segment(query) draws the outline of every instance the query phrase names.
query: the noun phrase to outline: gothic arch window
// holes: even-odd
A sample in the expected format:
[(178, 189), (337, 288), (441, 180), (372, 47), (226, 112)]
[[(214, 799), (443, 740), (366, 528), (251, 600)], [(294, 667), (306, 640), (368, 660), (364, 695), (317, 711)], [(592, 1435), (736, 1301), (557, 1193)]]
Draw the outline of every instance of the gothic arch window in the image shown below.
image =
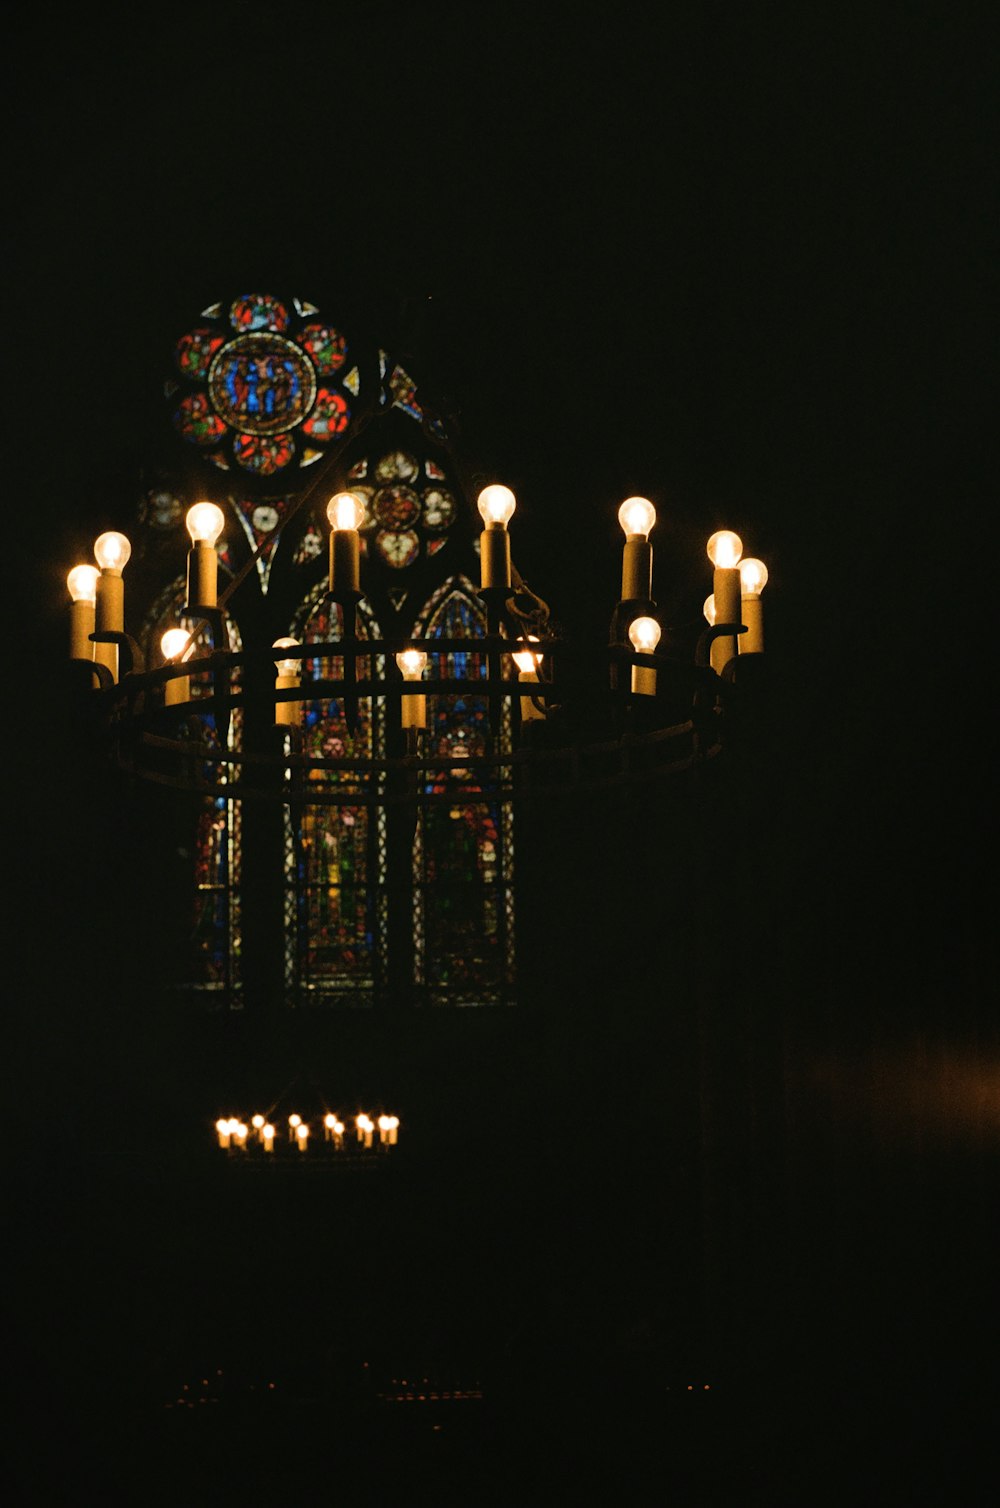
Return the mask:
[[(240, 803), (217, 791), (196, 798), (192, 835), (177, 850), (191, 863), (191, 911), (184, 930), (187, 945), (178, 967), (177, 982), (183, 990), (221, 996), (232, 1009), (242, 1005), (242, 919), (241, 915), (242, 831)], [(193, 670), (189, 679), (190, 702), (185, 721), (211, 755), (202, 771), (206, 785), (225, 785), (234, 779), (233, 767), (217, 756), (225, 752), (238, 753), (242, 744), (242, 712), (236, 707), (227, 727), (221, 730), (212, 712), (197, 712), (198, 703), (211, 695), (213, 689), (204, 674)], [(214, 649), (208, 624), (185, 617), (186, 582), (180, 577), (161, 595), (146, 619), (141, 644), (146, 663), (153, 666), (165, 663), (159, 644), (165, 630), (182, 626), (190, 629), (195, 658)], [(237, 654), (243, 647), (238, 627), (232, 619), (227, 619), (227, 648)]]
[[(301, 736), (303, 753), (325, 762), (311, 769), (307, 790), (285, 812), (284, 916), (286, 996), (296, 1003), (368, 1005), (384, 984), (387, 963), (386, 814), (379, 799), (381, 778), (369, 761), (380, 756), (385, 747), (385, 710), (382, 698), (360, 695), (352, 709), (343, 698), (313, 698), (302, 703)], [(308, 596), (292, 625), (292, 635), (304, 645), (334, 642), (344, 638), (343, 610), (328, 600), (322, 582)], [(344, 657), (333, 654), (304, 660), (303, 675), (308, 678), (341, 679)], [(357, 610), (357, 638), (374, 641), (380, 637), (378, 626), (364, 602)], [(360, 656), (356, 665), (359, 680), (384, 673), (384, 655)]]
[[(453, 649), (436, 653), (428, 643), (430, 678), (484, 680), (483, 694), (428, 694), (428, 765), (414, 833), (413, 866), (414, 980), (432, 1005), (492, 1005), (511, 998), (514, 984), (513, 812), (510, 800), (502, 797), (496, 773), (476, 774), (474, 765), (464, 765), (490, 752), (510, 753), (511, 731), (509, 708), (505, 705), (498, 732), (490, 735), (485, 655)], [(487, 620), (477, 593), (467, 577), (451, 577), (431, 596), (415, 626), (414, 639), (485, 637)]]

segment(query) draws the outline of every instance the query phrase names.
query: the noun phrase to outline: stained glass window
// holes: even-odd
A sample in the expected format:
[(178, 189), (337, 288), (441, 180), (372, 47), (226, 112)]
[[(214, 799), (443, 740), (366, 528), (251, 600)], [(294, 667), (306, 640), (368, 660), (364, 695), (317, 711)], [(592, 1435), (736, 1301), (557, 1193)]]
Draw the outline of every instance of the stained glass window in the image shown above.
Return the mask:
[[(290, 995), (301, 1003), (369, 1004), (385, 969), (386, 879), (384, 820), (379, 813), (380, 777), (369, 769), (341, 767), (337, 761), (368, 760), (384, 745), (384, 708), (380, 699), (359, 695), (353, 719), (344, 698), (319, 698), (303, 701), (301, 731), (303, 752), (332, 763), (312, 768), (309, 788), (286, 819), (286, 980)], [(340, 641), (343, 637), (342, 609), (327, 600), (323, 585), (309, 597), (291, 630), (303, 645)], [(335, 654), (304, 660), (303, 678), (338, 679), (343, 676), (344, 658)], [(358, 638), (371, 641), (378, 637), (377, 626), (361, 603), (357, 617)], [(356, 673), (361, 680), (382, 668), (383, 656), (359, 656)]]
[[(472, 1005), (496, 1003), (507, 997), (513, 985), (513, 825), (509, 800), (502, 799), (495, 776), (471, 763), (490, 749), (488, 704), (485, 693), (427, 695), (430, 757), (439, 756), (443, 763), (427, 770), (413, 853), (415, 976), (431, 1004)], [(461, 578), (447, 582), (431, 599), (416, 629), (424, 639), (486, 636), (485, 614), (471, 583)], [(431, 667), (429, 678), (486, 680), (485, 655), (459, 649), (434, 654), (429, 645)], [(509, 719), (505, 716), (494, 746), (510, 750)]]
[[(199, 798), (192, 818), (193, 834), (178, 850), (190, 854), (193, 869), (192, 906), (187, 934), (187, 955), (179, 970), (178, 982), (183, 989), (222, 994), (231, 1008), (239, 1008), (242, 997), (242, 938), (240, 892), (242, 865), (240, 803), (218, 792)], [(195, 646), (194, 666), (200, 654), (208, 654), (214, 647), (207, 624), (184, 619), (186, 584), (182, 578), (173, 584), (154, 606), (143, 629), (143, 650), (149, 665), (163, 664), (159, 641), (167, 628), (189, 626)], [(213, 693), (205, 674), (192, 670), (189, 689), (193, 706), (188, 721), (196, 720), (196, 728), (188, 728), (213, 755), (240, 749), (242, 737), (242, 712), (236, 708), (224, 734), (211, 713), (197, 710), (197, 704)], [(205, 762), (205, 784), (230, 784), (235, 776), (232, 765), (214, 758)], [(228, 648), (235, 653), (242, 650), (241, 636), (233, 620), (227, 619)]]

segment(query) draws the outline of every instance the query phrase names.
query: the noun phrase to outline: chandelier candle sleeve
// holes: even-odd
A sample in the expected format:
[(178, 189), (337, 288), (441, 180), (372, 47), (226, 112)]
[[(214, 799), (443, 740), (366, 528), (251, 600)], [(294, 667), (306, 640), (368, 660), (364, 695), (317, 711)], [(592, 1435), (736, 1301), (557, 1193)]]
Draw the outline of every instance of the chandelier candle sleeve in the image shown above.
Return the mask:
[(742, 621), (748, 632), (741, 634), (738, 648), (740, 654), (762, 653), (764, 649), (764, 633), (761, 594), (768, 579), (768, 571), (763, 562), (758, 559), (751, 557), (740, 561)]
[(70, 614), (70, 659), (90, 662), (94, 660), (95, 645), (90, 637), (95, 628), (95, 610), (98, 576), (98, 567), (84, 564), (75, 567), (68, 573), (67, 584), (71, 599)]
[[(277, 657), (276, 662), (276, 689), (280, 690), (296, 688), (300, 685), (300, 661), (294, 657)], [(293, 700), (280, 700), (275, 702), (275, 726), (294, 726), (298, 724), (300, 704)], [(284, 637), (274, 641), (272, 648), (278, 650), (301, 647), (299, 641), (290, 637)]]
[[(160, 640), (160, 647), (165, 663), (178, 662), (183, 658), (191, 642), (191, 634), (182, 628), (173, 628), (165, 631)], [(168, 706), (181, 705), (190, 701), (190, 676), (184, 675), (166, 681), (164, 687), (164, 704)]]
[[(95, 631), (100, 632), (124, 633), (124, 585), (122, 573), (131, 555), (131, 545), (125, 535), (115, 531), (107, 531), (99, 536), (94, 545), (94, 553), (100, 573), (97, 581), (95, 607)], [(117, 643), (96, 643), (94, 661), (106, 666), (116, 682), (118, 678), (119, 653)]]
[[(660, 626), (654, 618), (647, 616), (641, 616), (632, 621), (628, 630), (629, 638), (634, 648), (638, 653), (651, 654), (655, 651), (661, 636)], [(653, 667), (633, 665), (631, 675), (631, 689), (633, 694), (655, 696), (656, 690), (657, 670)]]
[(479, 493), (477, 506), (485, 526), (480, 536), (481, 588), (485, 590), (509, 589), (511, 584), (510, 544), (507, 528), (516, 506), (516, 500), (512, 490), (500, 484), (490, 484)]
[(192, 542), (187, 561), (187, 591), (186, 608), (190, 611), (217, 607), (217, 589), (218, 559), (216, 546), (223, 529), (225, 520), (221, 508), (210, 502), (198, 502), (190, 508), (186, 516), (186, 526)]
[[(426, 694), (418, 694), (404, 695), (401, 699), (401, 721), (403, 729), (417, 728), (421, 729), (426, 727)], [(420, 682), (427, 662), (427, 653), (413, 648), (396, 653), (396, 662), (405, 682)]]
[(360, 596), (360, 528), (365, 516), (365, 505), (360, 497), (350, 492), (339, 492), (332, 497), (327, 506), (327, 515), (331, 528), (329, 551), (329, 591), (335, 601), (344, 603), (356, 601)]
[[(513, 654), (512, 658), (518, 671), (518, 679), (521, 684), (535, 685), (539, 683), (538, 671), (541, 660), (541, 655), (525, 649)], [(536, 719), (544, 719), (545, 710), (536, 705), (535, 695), (530, 692), (520, 698), (520, 713), (522, 723)], [(528, 635), (528, 642), (537, 642), (537, 635)]]
[[(741, 585), (739, 564), (742, 553), (742, 540), (730, 530), (721, 530), (710, 536), (706, 550), (713, 567), (713, 593), (715, 604), (716, 621), (720, 623), (741, 623)], [(723, 635), (713, 641), (711, 652), (711, 665), (719, 674), (737, 653), (737, 635)]]
[(623, 551), (621, 601), (650, 601), (652, 585), (652, 550), (647, 538), (656, 520), (655, 508), (649, 500), (635, 495), (625, 500), (618, 509), (618, 519), (626, 537)]

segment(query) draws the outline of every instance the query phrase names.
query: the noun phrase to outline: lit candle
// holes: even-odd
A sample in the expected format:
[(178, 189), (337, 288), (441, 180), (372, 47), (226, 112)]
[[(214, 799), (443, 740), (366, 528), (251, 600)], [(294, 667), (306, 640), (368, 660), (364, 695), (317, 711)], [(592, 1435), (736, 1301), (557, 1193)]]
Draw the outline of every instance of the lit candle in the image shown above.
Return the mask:
[(275, 1129), (272, 1124), (266, 1123), (261, 1130), (261, 1134), (264, 1150), (267, 1154), (273, 1152), (274, 1147)]
[[(401, 724), (403, 729), (426, 727), (426, 694), (421, 694), (404, 695), (401, 700)], [(406, 682), (420, 682), (427, 663), (427, 652), (412, 648), (396, 653), (396, 663)]]
[(70, 620), (70, 659), (93, 662), (95, 646), (90, 637), (95, 628), (95, 610), (98, 578), (99, 574), (96, 566), (83, 564), (75, 567), (68, 573), (67, 586), (71, 597)]
[[(541, 655), (529, 650), (522, 650), (513, 654), (512, 658), (518, 670), (519, 683), (539, 684), (538, 670), (541, 662)], [(544, 708), (536, 705), (534, 696), (530, 693), (520, 698), (520, 713), (522, 722), (545, 718)], [(537, 642), (537, 635), (528, 635), (528, 642)]]
[(507, 527), (516, 506), (515, 496), (511, 489), (501, 484), (492, 484), (481, 490), (476, 505), (485, 525), (480, 537), (481, 585), (483, 590), (508, 591), (511, 584), (511, 568), (510, 545)]
[(339, 603), (355, 602), (360, 595), (360, 528), (365, 516), (365, 504), (361, 497), (349, 492), (339, 492), (332, 497), (327, 506), (327, 515), (331, 528), (329, 548), (329, 593)]
[(634, 495), (623, 502), (618, 511), (619, 522), (626, 536), (622, 560), (621, 601), (651, 601), (652, 550), (647, 538), (656, 520), (655, 508), (648, 499)]
[(218, 560), (216, 544), (226, 522), (221, 508), (210, 502), (198, 502), (190, 508), (186, 516), (186, 526), (192, 542), (188, 555), (186, 609), (194, 611), (203, 608), (214, 608), (217, 604), (217, 576)]
[[(161, 652), (166, 663), (181, 661), (191, 643), (191, 634), (182, 628), (173, 628), (165, 631), (160, 640)], [(167, 706), (183, 704), (190, 701), (190, 677), (185, 675), (166, 681), (164, 688), (164, 701)]]
[[(713, 567), (713, 594), (717, 623), (741, 623), (741, 591), (739, 563), (742, 552), (742, 540), (730, 530), (721, 530), (713, 534), (708, 541), (707, 552)], [(737, 635), (723, 635), (713, 640), (710, 655), (711, 667), (720, 673), (737, 652)]]
[[(651, 616), (642, 616), (634, 620), (629, 626), (628, 632), (631, 643), (637, 652), (645, 654), (653, 654), (661, 636), (660, 624)], [(656, 690), (657, 671), (655, 667), (633, 665), (631, 675), (631, 689), (634, 694), (655, 696)]]
[[(131, 546), (126, 536), (118, 531), (106, 531), (99, 536), (94, 545), (95, 558), (100, 569), (96, 588), (95, 611), (95, 632), (124, 633), (124, 586), (122, 573), (131, 556)], [(116, 682), (118, 680), (119, 650), (116, 643), (96, 643), (94, 659), (108, 668)]]
[(740, 572), (742, 605), (742, 620), (747, 632), (740, 636), (738, 652), (742, 654), (764, 652), (764, 636), (761, 594), (768, 580), (768, 571), (763, 562), (751, 556), (740, 561)]
[[(300, 661), (297, 657), (278, 657), (275, 662), (276, 670), (276, 689), (289, 689), (300, 686)], [(275, 701), (275, 724), (279, 726), (296, 726), (299, 718), (300, 702), (292, 700)], [(293, 637), (282, 637), (273, 642), (273, 649), (278, 650), (301, 647), (300, 642)]]
[(309, 1134), (309, 1129), (308, 1125), (304, 1123), (300, 1123), (295, 1129), (296, 1138), (299, 1151), (304, 1153), (306, 1151)]

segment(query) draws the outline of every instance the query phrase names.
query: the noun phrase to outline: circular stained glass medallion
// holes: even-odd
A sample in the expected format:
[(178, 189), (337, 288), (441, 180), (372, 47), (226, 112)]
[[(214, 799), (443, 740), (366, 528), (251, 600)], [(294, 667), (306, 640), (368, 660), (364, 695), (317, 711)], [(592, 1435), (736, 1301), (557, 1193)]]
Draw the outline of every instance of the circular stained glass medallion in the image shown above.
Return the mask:
[(348, 403), (342, 394), (326, 388), (320, 388), (316, 396), (315, 405), (311, 414), (302, 424), (302, 431), (314, 440), (322, 443), (345, 429), (349, 421), (350, 411)]
[(375, 480), (384, 483), (395, 481), (411, 482), (419, 475), (419, 467), (415, 458), (404, 451), (396, 450), (383, 455), (375, 465)]
[(216, 411), (233, 428), (245, 434), (266, 435), (286, 430), (300, 423), (312, 407), (316, 394), (315, 374), (310, 363), (298, 346), (281, 336), (267, 331), (239, 336), (221, 348), (212, 360), (208, 378), (209, 392)]
[(449, 527), (455, 519), (457, 507), (453, 494), (444, 489), (435, 488), (426, 490), (423, 496), (423, 525), (429, 532), (439, 532)]
[(248, 332), (261, 330), (280, 331), (287, 329), (289, 322), (289, 314), (285, 305), (271, 295), (249, 294), (236, 299), (230, 307), (229, 316), (231, 325), (238, 331)]
[(207, 376), (212, 358), (224, 343), (225, 337), (217, 331), (204, 328), (197, 328), (184, 335), (175, 347), (175, 361), (180, 372), (186, 377), (194, 380), (203, 379)]
[(416, 521), (420, 512), (420, 504), (416, 493), (405, 485), (381, 487), (375, 494), (373, 501), (373, 511), (378, 522), (388, 529), (394, 530), (402, 529)]
[(375, 543), (380, 555), (389, 566), (396, 569), (403, 569), (415, 560), (419, 552), (419, 540), (417, 534), (411, 530), (396, 531), (392, 530), (382, 530), (377, 534)]
[(297, 341), (309, 355), (319, 373), (324, 375), (332, 373), (341, 367), (345, 359), (347, 348), (346, 338), (333, 327), (321, 324), (311, 324), (304, 327), (296, 337)]
[(260, 475), (271, 475), (289, 464), (294, 455), (294, 443), (291, 435), (260, 436), (249, 434), (241, 434), (234, 437), (233, 452), (237, 463), (245, 470)]
[(184, 438), (199, 446), (208, 446), (218, 441), (225, 432), (227, 426), (211, 409), (206, 395), (202, 393), (193, 393), (182, 399), (174, 415), (174, 425)]

